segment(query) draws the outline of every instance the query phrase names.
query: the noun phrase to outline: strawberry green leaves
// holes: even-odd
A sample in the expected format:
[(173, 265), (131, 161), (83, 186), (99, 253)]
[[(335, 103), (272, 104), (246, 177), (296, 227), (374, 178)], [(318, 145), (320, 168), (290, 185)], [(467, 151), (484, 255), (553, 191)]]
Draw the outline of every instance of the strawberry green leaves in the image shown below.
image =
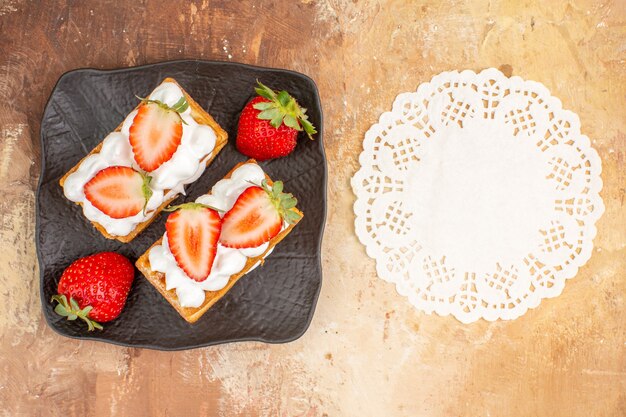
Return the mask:
[(189, 108), (189, 104), (186, 99), (184, 95), (170, 108), (178, 113), (182, 113), (188, 109)]
[(161, 101), (147, 98), (143, 98), (139, 96), (135, 96), (144, 103), (153, 103), (157, 105), (165, 110), (173, 111), (179, 114), (185, 112), (189, 108), (189, 104), (187, 101), (185, 96), (183, 95), (174, 105), (170, 106), (165, 103)]
[(69, 303), (66, 295), (54, 295), (51, 300), (53, 302), (55, 301), (59, 303), (55, 307), (54, 311), (61, 316), (65, 317), (72, 322), (78, 318), (84, 321), (88, 326), (88, 331), (92, 331), (96, 329), (101, 330), (103, 329), (102, 325), (95, 321), (89, 318), (89, 312), (94, 308), (91, 306), (86, 306), (85, 308), (81, 309), (76, 300), (70, 296)]
[(166, 212), (174, 212), (178, 210), (185, 209), (199, 209), (206, 208), (217, 211), (223, 211), (205, 204), (193, 202), (187, 202), (189, 203), (184, 203), (179, 205), (169, 206), (162, 211)]
[(294, 224), (302, 217), (301, 214), (296, 211), (292, 210), (297, 204), (297, 199), (290, 193), (283, 193), (283, 181), (278, 181), (274, 182), (271, 188), (269, 186), (266, 180), (263, 180), (261, 186), (266, 193), (270, 196), (272, 203), (284, 221), (290, 224)]
[(152, 182), (152, 177), (147, 175), (142, 174), (143, 180), (142, 188), (142, 192), (145, 198), (145, 203), (143, 209), (144, 216), (146, 212), (147, 205), (149, 201), (153, 194), (153, 192), (150, 186), (151, 180)]
[[(171, 111), (180, 115), (184, 112), (189, 108), (189, 104), (186, 99), (187, 98), (183, 95), (172, 107), (163, 102), (162, 101), (139, 97), (139, 96), (135, 95), (135, 97), (139, 99), (144, 104), (148, 104), (152, 103), (157, 105), (161, 108), (167, 111)], [(187, 125), (186, 121), (180, 117), (180, 121), (184, 124)]]
[(257, 103), (253, 107), (261, 112), (256, 116), (262, 120), (269, 120), (271, 125), (275, 128), (279, 128), (283, 124), (297, 131), (304, 131), (311, 140), (313, 135), (317, 133), (316, 129), (308, 119), (306, 115), (306, 109), (300, 107), (295, 99), (287, 91), (283, 90), (277, 93), (257, 80), (259, 86), (255, 88), (256, 94), (270, 101)]

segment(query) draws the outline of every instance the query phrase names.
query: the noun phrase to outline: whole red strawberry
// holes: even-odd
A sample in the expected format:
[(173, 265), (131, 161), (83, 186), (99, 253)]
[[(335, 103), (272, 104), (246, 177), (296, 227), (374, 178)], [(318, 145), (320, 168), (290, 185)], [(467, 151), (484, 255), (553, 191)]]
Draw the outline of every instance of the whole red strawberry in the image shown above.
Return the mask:
[(51, 300), (59, 303), (55, 308), (56, 313), (71, 320), (81, 319), (87, 323), (89, 331), (102, 328), (99, 322), (108, 322), (119, 316), (125, 304), (134, 276), (134, 267), (126, 257), (113, 252), (103, 252), (78, 259), (65, 269), (58, 284), (58, 295), (53, 296)]
[(276, 92), (258, 81), (259, 86), (255, 90), (259, 95), (246, 104), (240, 116), (236, 144), (238, 150), (247, 156), (261, 161), (286, 156), (295, 149), (298, 132), (303, 131), (312, 139), (312, 135), (318, 132), (308, 120), (305, 108), (301, 108), (293, 97), (285, 91)]

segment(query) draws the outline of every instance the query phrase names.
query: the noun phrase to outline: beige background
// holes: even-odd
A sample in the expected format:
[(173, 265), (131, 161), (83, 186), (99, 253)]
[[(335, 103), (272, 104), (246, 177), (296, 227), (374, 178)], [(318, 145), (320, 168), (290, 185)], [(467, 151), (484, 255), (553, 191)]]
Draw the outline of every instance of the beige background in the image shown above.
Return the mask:
[[(121, 416), (125, 415), (194, 416), (626, 416), (626, 215), (626, 3), (622, 0), (558, 0), (375, 1), (329, 0), (145, 2), (52, 1), (0, 0), (0, 207), (0, 416)], [(133, 349), (92, 342), (79, 342), (58, 336), (45, 325), (39, 305), (39, 282), (34, 243), (34, 191), (39, 169), (39, 122), (46, 99), (59, 75), (75, 67), (115, 68), (178, 58), (219, 59), (288, 68), (307, 73), (318, 82), (325, 113), (325, 143), (329, 164), (329, 213), (323, 248), (324, 281), (315, 317), (306, 335), (287, 346), (244, 343), (173, 353)], [(428, 316), (415, 310), (386, 283), (376, 277), (374, 267), (354, 235), (350, 178), (356, 172), (363, 133), (392, 102), (397, 93), (411, 90), (443, 70), (467, 68), (477, 70), (492, 66), (544, 84), (581, 118), (583, 133), (591, 138), (603, 161), (605, 214), (599, 222), (593, 257), (557, 298), (548, 300), (516, 321), (464, 325), (449, 317)]]

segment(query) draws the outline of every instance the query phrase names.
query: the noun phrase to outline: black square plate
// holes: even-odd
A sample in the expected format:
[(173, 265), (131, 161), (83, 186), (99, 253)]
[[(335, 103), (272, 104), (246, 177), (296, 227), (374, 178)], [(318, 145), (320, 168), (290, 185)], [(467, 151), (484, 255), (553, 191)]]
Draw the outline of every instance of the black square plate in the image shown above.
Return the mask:
[[(66, 73), (58, 81), (47, 104), (41, 125), (42, 170), (37, 195), (37, 220), (36, 241), (39, 259), (43, 313), (50, 328), (67, 337), (98, 340), (121, 345), (167, 350), (187, 349), (234, 341), (253, 340), (275, 343), (293, 341), (305, 332), (311, 320), (321, 285), (320, 248), (326, 212), (326, 162), (322, 142), (322, 113), (318, 91), (312, 79), (296, 72), (256, 67), (234, 63), (185, 60), (107, 71), (82, 68)], [(229, 133), (229, 142), (198, 181), (187, 186), (187, 196), (180, 196), (175, 203), (190, 201), (205, 193), (236, 164), (247, 159), (234, 146), (238, 116), (247, 101), (253, 97), (257, 79), (275, 89), (286, 89), (308, 110), (309, 118), (319, 131), (313, 142), (301, 134), (296, 150), (287, 157), (261, 163), (264, 170), (275, 180), (284, 180), (286, 190), (295, 194), (305, 217), (267, 259), (266, 263), (245, 276), (195, 324), (188, 324), (138, 271), (125, 308), (120, 318), (106, 324), (103, 331), (88, 332), (82, 323), (70, 322), (56, 315), (50, 301), (63, 270), (76, 259), (99, 251), (115, 251), (127, 256), (133, 263), (163, 233), (166, 216), (162, 215), (129, 244), (105, 239), (83, 216), (80, 207), (66, 199), (57, 181), (112, 131), (137, 104), (136, 96), (147, 96), (165, 77), (173, 77)]]

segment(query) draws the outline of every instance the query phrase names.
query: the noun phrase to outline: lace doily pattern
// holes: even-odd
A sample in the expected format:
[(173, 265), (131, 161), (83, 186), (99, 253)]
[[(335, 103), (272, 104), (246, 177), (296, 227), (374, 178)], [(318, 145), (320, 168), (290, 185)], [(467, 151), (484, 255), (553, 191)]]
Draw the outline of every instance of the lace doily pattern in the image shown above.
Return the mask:
[(398, 292), (406, 297), (415, 307), (428, 313), (451, 314), (464, 323), (479, 320), (514, 319), (537, 306), (543, 298), (559, 296), (565, 284), (590, 257), (596, 232), (595, 223), (605, 209), (598, 193), (602, 187), (600, 158), (587, 137), (581, 134), (578, 115), (563, 109), (561, 104), (542, 84), (517, 77), (508, 78), (496, 69), (487, 69), (477, 74), (471, 71), (441, 73), (413, 92), (400, 94), (394, 102), (392, 111), (384, 113), (365, 135), (364, 149), (359, 158), (361, 167), (351, 181), (357, 199), (354, 205), (356, 232), (368, 255), (375, 259), (379, 277), (395, 284)]

